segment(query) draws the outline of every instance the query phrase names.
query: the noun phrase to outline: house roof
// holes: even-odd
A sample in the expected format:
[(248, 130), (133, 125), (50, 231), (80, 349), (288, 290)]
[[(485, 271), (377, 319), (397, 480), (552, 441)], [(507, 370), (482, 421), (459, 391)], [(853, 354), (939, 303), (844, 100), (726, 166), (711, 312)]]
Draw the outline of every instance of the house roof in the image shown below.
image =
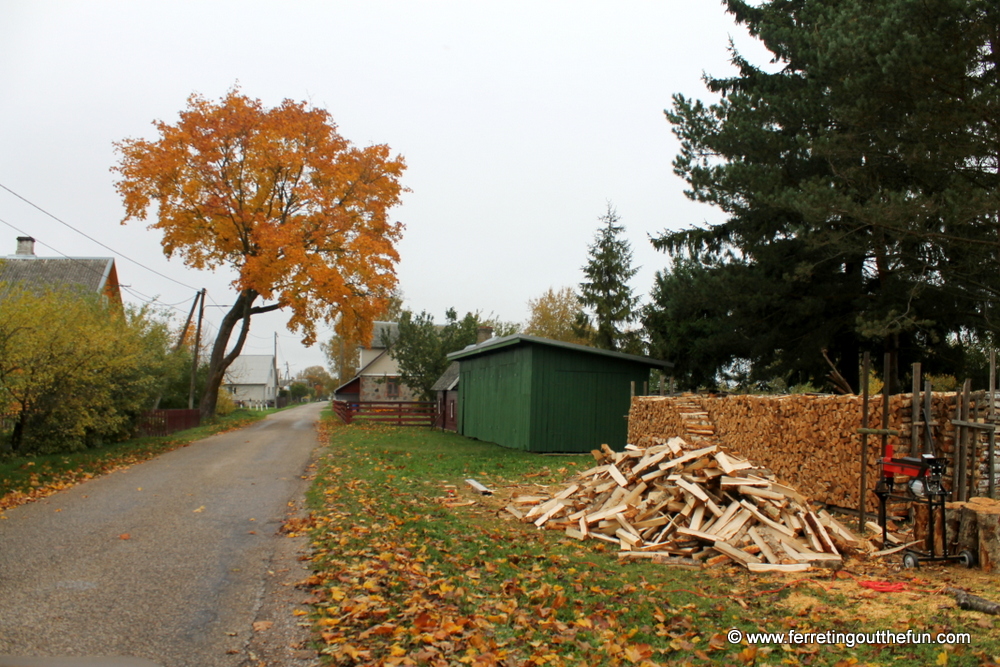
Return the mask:
[(275, 357), (271, 355), (239, 355), (226, 371), (224, 383), (228, 385), (265, 385), (274, 384), (276, 377), (274, 372)]
[(431, 388), (432, 391), (449, 391), (455, 389), (458, 383), (460, 374), (459, 369), (459, 362), (453, 361), (448, 367), (442, 375)]
[(369, 349), (383, 349), (387, 347), (384, 341), (384, 337), (388, 336), (388, 341), (390, 345), (398, 339), (399, 333), (399, 325), (395, 322), (383, 322), (377, 321), (373, 323), (373, 331), (371, 344)]
[(42, 289), (54, 289), (68, 287), (77, 287), (86, 292), (106, 294), (121, 301), (114, 259), (105, 257), (97, 258), (64, 258), (39, 257), (32, 255), (14, 255), (0, 258), (0, 281), (10, 286), (21, 285), (28, 287)]
[(509, 336), (490, 339), (482, 343), (468, 346), (462, 350), (448, 354), (447, 359), (455, 361), (495, 352), (501, 349), (517, 345), (534, 344), (543, 345), (571, 350), (583, 353), (607, 357), (640, 363), (661, 368), (673, 368), (673, 363), (648, 357), (611, 351), (524, 334), (516, 334)]

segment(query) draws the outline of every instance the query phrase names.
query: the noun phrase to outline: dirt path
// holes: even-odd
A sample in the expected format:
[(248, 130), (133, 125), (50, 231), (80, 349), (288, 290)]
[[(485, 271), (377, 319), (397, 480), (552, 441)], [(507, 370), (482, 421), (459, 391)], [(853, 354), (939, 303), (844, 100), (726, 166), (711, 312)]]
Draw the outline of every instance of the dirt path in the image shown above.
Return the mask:
[(299, 505), (307, 484), (303, 476), (317, 442), (314, 424), (322, 404), (313, 404), (278, 413), (242, 430), (216, 435), (123, 471), (69, 489), (43, 501), (8, 510), (0, 524), (0, 655), (63, 656), (129, 656), (147, 658), (164, 667), (241, 667), (245, 665), (311, 665), (311, 653), (299, 648), (308, 636), (291, 612), (299, 596), (291, 584), (305, 575), (295, 550), (304, 545), (277, 534), (283, 519)]

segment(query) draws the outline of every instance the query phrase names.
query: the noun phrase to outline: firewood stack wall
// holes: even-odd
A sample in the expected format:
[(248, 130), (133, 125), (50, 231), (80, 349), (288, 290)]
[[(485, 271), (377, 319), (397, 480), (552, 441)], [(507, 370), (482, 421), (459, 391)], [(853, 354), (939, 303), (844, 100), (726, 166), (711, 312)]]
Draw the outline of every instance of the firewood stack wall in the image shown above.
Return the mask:
[[(857, 508), (860, 485), (861, 436), (857, 432), (862, 420), (862, 396), (787, 395), (783, 396), (735, 395), (720, 397), (685, 394), (680, 396), (641, 396), (633, 398), (629, 416), (628, 442), (642, 446), (657, 438), (680, 437), (704, 444), (716, 443), (773, 471), (778, 477), (807, 495), (815, 502), (846, 508)], [(956, 393), (932, 394), (933, 432), (938, 454), (950, 458), (945, 486), (953, 489), (955, 441)], [(890, 396), (889, 427), (908, 435), (889, 437), (897, 456), (907, 455), (910, 447), (912, 397), (908, 394)], [(974, 464), (970, 466), (972, 495), (985, 495), (987, 483), (987, 438), (983, 431), (975, 431), (969, 434), (974, 444)], [(873, 489), (879, 474), (877, 462), (881, 449), (881, 437), (868, 435), (868, 487)], [(882, 396), (872, 396), (869, 405), (869, 428), (882, 428)], [(972, 415), (985, 415), (984, 394), (973, 395)], [(870, 493), (867, 501), (869, 511), (877, 511), (877, 498)]]

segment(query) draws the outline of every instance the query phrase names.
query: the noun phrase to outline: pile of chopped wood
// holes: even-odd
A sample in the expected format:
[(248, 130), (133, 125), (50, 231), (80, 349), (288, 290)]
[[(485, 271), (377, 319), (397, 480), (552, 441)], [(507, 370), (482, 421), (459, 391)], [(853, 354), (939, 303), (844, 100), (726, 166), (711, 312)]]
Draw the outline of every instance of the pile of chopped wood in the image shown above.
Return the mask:
[(722, 450), (716, 445), (690, 450), (680, 437), (646, 447), (626, 446), (625, 451), (616, 453), (606, 446), (593, 453), (600, 464), (584, 472), (558, 493), (515, 497), (507, 508), (510, 513), (539, 527), (562, 530), (576, 539), (594, 538), (620, 546), (622, 558), (649, 558), (667, 563), (695, 565), (735, 561), (753, 571), (801, 571), (813, 565), (836, 566), (842, 562), (841, 550), (859, 547), (858, 538), (826, 512), (814, 513), (805, 498), (793, 489), (778, 483), (770, 472)]

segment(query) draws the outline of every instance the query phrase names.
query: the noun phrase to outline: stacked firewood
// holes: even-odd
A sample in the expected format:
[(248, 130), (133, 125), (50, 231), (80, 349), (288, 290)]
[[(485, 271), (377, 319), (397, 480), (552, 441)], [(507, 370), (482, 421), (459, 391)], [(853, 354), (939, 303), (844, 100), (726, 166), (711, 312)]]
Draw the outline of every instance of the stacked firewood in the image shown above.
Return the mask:
[(599, 539), (619, 547), (623, 558), (649, 558), (667, 563), (697, 565), (734, 561), (753, 571), (800, 571), (813, 565), (836, 566), (842, 562), (841, 550), (859, 547), (859, 539), (826, 512), (814, 513), (806, 499), (795, 490), (776, 481), (773, 474), (723, 450), (717, 444), (692, 449), (679, 436), (644, 447), (629, 445), (620, 453), (605, 446), (593, 453), (599, 464), (577, 476), (569, 485), (555, 493), (514, 497), (507, 509), (510, 513), (541, 528), (558, 529), (577, 539)]

